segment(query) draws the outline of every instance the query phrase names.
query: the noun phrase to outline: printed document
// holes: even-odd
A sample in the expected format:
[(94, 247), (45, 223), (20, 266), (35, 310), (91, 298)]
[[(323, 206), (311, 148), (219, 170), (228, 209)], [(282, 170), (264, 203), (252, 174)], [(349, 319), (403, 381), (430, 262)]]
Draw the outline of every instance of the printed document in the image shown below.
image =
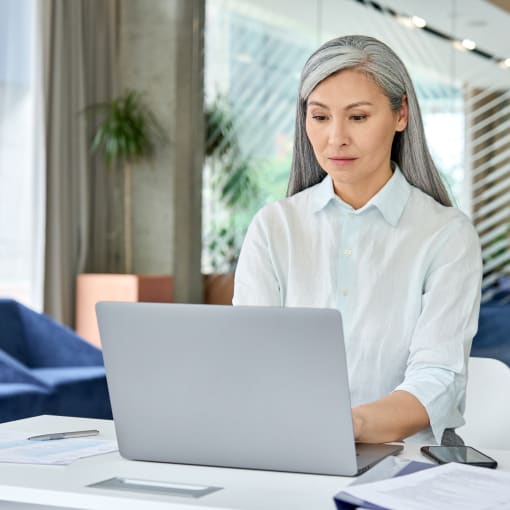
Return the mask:
[(381, 481), (348, 487), (343, 492), (382, 508), (397, 510), (448, 510), (454, 508), (461, 508), (465, 510), (487, 510), (491, 509), (510, 510), (510, 472), (501, 472), (491, 469), (465, 465), (457, 463), (450, 463), (408, 475)]
[(75, 438), (40, 441), (27, 440), (27, 438), (34, 434), (16, 431), (1, 431), (0, 436), (0, 462), (57, 465), (66, 465), (85, 457), (116, 451), (118, 447), (116, 441), (92, 437)]

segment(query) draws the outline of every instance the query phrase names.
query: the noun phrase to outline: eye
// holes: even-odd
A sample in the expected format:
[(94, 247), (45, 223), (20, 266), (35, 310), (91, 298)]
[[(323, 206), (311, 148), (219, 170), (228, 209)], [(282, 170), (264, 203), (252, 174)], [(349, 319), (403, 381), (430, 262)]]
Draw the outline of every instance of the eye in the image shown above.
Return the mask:
[(350, 119), (354, 121), (359, 122), (366, 120), (368, 117), (368, 115), (362, 114), (358, 115), (351, 115)]
[(321, 115), (315, 114), (316, 115), (312, 115), (312, 119), (313, 119), (320, 122), (326, 120), (326, 116), (325, 115)]

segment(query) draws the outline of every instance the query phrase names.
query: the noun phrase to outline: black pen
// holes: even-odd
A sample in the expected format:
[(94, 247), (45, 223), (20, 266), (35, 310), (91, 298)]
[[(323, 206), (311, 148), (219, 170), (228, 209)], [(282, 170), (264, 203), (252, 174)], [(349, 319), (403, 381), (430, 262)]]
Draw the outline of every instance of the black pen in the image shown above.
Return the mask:
[(83, 430), (81, 431), (62, 432), (56, 433), (51, 433), (40, 435), (33, 436), (26, 438), (29, 440), (43, 441), (50, 440), (56, 440), (70, 438), (78, 438), (83, 437), (94, 436), (99, 434), (99, 430)]

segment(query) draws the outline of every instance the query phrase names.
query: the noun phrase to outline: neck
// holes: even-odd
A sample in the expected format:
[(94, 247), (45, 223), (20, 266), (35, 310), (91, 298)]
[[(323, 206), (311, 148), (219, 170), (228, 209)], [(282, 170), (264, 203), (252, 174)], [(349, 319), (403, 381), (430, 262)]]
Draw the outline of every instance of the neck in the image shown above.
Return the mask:
[(387, 171), (380, 174), (377, 179), (372, 178), (362, 181), (354, 183), (338, 182), (333, 180), (335, 194), (343, 201), (355, 209), (360, 209), (374, 196), (380, 191), (393, 175), (394, 174), (390, 166)]

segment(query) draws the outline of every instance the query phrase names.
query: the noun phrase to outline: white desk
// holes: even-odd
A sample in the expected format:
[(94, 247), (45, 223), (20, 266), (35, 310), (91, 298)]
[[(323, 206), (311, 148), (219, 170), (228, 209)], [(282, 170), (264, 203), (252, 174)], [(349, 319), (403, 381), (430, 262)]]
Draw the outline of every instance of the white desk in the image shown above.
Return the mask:
[[(0, 500), (22, 502), (93, 510), (146, 510), (157, 509), (186, 510), (210, 508), (219, 509), (268, 510), (335, 510), (333, 496), (351, 482), (351, 478), (284, 473), (130, 461), (123, 459), (117, 452), (83, 459), (67, 466), (52, 466), (9, 464), (0, 464)], [(114, 477), (123, 477), (220, 487), (224, 489), (199, 498), (159, 496), (141, 493), (106, 490), (86, 486)], [(0, 424), (1, 429), (25, 431), (32, 435), (65, 430), (99, 429), (103, 438), (115, 439), (113, 423), (109, 421), (49, 416), (40, 416), (35, 418)], [(499, 461), (500, 469), (510, 471), (510, 451), (485, 451)], [(408, 459), (423, 460), (416, 445), (406, 446), (401, 456)]]

